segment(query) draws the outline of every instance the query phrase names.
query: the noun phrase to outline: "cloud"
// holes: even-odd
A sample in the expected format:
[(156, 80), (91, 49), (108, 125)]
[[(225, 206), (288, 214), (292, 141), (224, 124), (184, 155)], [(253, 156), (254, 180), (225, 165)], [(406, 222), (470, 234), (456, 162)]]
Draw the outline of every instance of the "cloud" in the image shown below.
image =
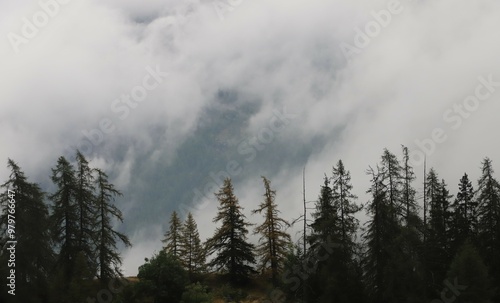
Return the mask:
[[(0, 136), (5, 140), (0, 151), (0, 159), (13, 158), (33, 177), (41, 178), (49, 173), (48, 163), (52, 163), (71, 146), (78, 146), (90, 140), (83, 134), (99, 130), (102, 119), (110, 119), (115, 129), (105, 134), (89, 155), (99, 166), (110, 170), (116, 184), (123, 188), (132, 188), (136, 191), (121, 201), (127, 216), (140, 215), (143, 196), (161, 188), (162, 169), (179, 165), (178, 150), (200, 131), (199, 119), (217, 102), (220, 91), (233, 91), (242, 96), (239, 102), (258, 104), (241, 131), (229, 140), (236, 144), (258, 133), (268, 122), (274, 110), (284, 108), (298, 116), (248, 166), (235, 185), (247, 210), (253, 208), (262, 197), (261, 175), (265, 173), (276, 187), (283, 217), (296, 218), (301, 209), (302, 169), (306, 165), (308, 200), (316, 199), (323, 174), (329, 174), (333, 164), (342, 159), (353, 176), (354, 189), (363, 203), (369, 198), (364, 193), (370, 184), (364, 169), (378, 162), (384, 146), (398, 154), (402, 143), (414, 151), (421, 150), (414, 140), (430, 139), (435, 128), (442, 128), (448, 137), (426, 158), (455, 191), (454, 185), (466, 170), (474, 180), (479, 174), (478, 167), (482, 158), (488, 154), (498, 168), (499, 143), (492, 136), (498, 127), (499, 95), (496, 90), (455, 130), (443, 117), (444, 112), (474, 94), (480, 77), (491, 77), (500, 82), (500, 64), (497, 58), (500, 48), (500, 40), (494, 32), (499, 26), (500, 4), (492, 0), (477, 2), (444, 0), (436, 1), (396, 1), (402, 9), (371, 38), (365, 29), (379, 21), (374, 16), (389, 8), (391, 1), (262, 0), (250, 1), (110, 1), (106, 2), (73, 0), (60, 6), (60, 11), (26, 43), (20, 44), (18, 54), (8, 39), (9, 32), (21, 35), (25, 17), (30, 21), (41, 9), (40, 4), (29, 1), (2, 2), (0, 13), (0, 59), (2, 63), (0, 99)], [(151, 239), (158, 229), (166, 228), (166, 222), (147, 222), (132, 226), (138, 235), (132, 238), (137, 248), (124, 253), (127, 267), (161, 246), (159, 239)], [(168, 74), (159, 86), (149, 91), (143, 101), (133, 103), (126, 118), (112, 108), (112, 103), (131, 93), (142, 84), (148, 67), (160, 69)], [(213, 199), (208, 209), (195, 214), (204, 238), (212, 234), (216, 203)], [(355, 47), (361, 31), (370, 40), (352, 57), (346, 58), (340, 46), (345, 43)], [(161, 179), (155, 185), (138, 178), (146, 167)], [(165, 203), (164, 209), (176, 209), (178, 201), (163, 201), (158, 197), (152, 203)], [(237, 145), (224, 146), (221, 154), (238, 155)], [(178, 171), (179, 176), (195, 175), (186, 163), (186, 171)], [(189, 196), (193, 194), (178, 192), (175, 197)], [(1, 169), (0, 177), (6, 178), (9, 173)], [(273, 151), (281, 161), (271, 161)]]

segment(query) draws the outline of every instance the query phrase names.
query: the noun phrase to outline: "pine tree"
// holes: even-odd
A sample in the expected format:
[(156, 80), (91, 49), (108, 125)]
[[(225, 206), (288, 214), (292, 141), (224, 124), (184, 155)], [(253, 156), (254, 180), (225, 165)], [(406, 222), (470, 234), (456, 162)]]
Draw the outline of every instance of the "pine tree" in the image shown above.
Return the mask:
[(474, 237), (477, 227), (477, 202), (474, 201), (474, 192), (471, 181), (470, 182), (467, 173), (460, 179), (459, 186), (459, 191), (455, 200), (452, 206), (453, 210), (454, 222), (453, 231), (454, 229), (453, 237), (454, 251), (456, 252), (459, 247), (464, 243), (466, 239)]
[(121, 211), (112, 203), (116, 196), (121, 196), (121, 194), (108, 180), (108, 176), (101, 169), (94, 169), (97, 175), (96, 179), (96, 184), (97, 192), (96, 196), (97, 218), (96, 223), (97, 227), (96, 240), (96, 253), (98, 258), (99, 272), (99, 277), (102, 285), (106, 285), (111, 278), (116, 277), (121, 277), (122, 275), (119, 268), (121, 264), (121, 258), (117, 249), (117, 239), (130, 248), (131, 244), (127, 236), (114, 230), (112, 220), (117, 220), (123, 223), (123, 217)]
[(275, 202), (276, 191), (270, 188), (270, 182), (267, 178), (262, 177), (265, 189), (264, 200), (259, 206), (260, 207), (251, 213), (260, 213), (264, 212), (265, 219), (264, 222), (255, 229), (255, 233), (261, 235), (260, 242), (257, 248), (257, 255), (260, 256), (261, 262), (260, 270), (265, 273), (271, 271), (272, 281), (275, 286), (278, 281), (279, 272), (282, 272), (285, 261), (288, 253), (288, 249), (291, 242), (291, 236), (284, 230), (291, 225), (285, 220), (279, 217), (279, 211)]
[(244, 282), (251, 274), (255, 272), (252, 266), (255, 262), (254, 250), (254, 246), (247, 242), (248, 229), (249, 223), (245, 222), (245, 217), (242, 212), (242, 208), (239, 204), (238, 200), (234, 193), (233, 187), (230, 178), (224, 180), (223, 186), (216, 195), (219, 202), (218, 213), (212, 222), (216, 223), (221, 221), (222, 225), (216, 229), (213, 237), (207, 240), (208, 254), (216, 254), (215, 258), (208, 265), (219, 271), (226, 272), (232, 283), (237, 283)]
[[(9, 263), (10, 254), (7, 248), (13, 247), (15, 251), (15, 267), (8, 266), (9, 271), (15, 268), (16, 281), (15, 297), (23, 302), (41, 302), (46, 296), (47, 280), (54, 256), (51, 244), (48, 214), (48, 209), (44, 202), (44, 195), (37, 183), (30, 183), (21, 168), (13, 160), (9, 159), (7, 167), (11, 170), (9, 179), (0, 186), (2, 190), (0, 194), (0, 231), (1, 229), (0, 247), (4, 248), (5, 254), (0, 253), (0, 260), (4, 265)], [(13, 229), (15, 233), (6, 232)]]
[(500, 262), (499, 258), (500, 254), (500, 183), (494, 177), (494, 171), (492, 166), (492, 162), (489, 158), (485, 158), (482, 163), (482, 175), (478, 181), (477, 196), (478, 209), (477, 212), (479, 218), (478, 225), (478, 237), (479, 247), (485, 261), (489, 268), (495, 285), (500, 285)]
[(202, 273), (205, 268), (205, 262), (206, 258), (204, 249), (201, 243), (198, 230), (197, 225), (191, 213), (189, 212), (183, 227), (180, 240), (180, 258), (189, 275), (192, 276), (192, 274)]
[(180, 257), (180, 251), (182, 228), (182, 224), (180, 220), (176, 211), (174, 211), (171, 216), (170, 221), (170, 225), (169, 230), (165, 233), (164, 238), (161, 242), (165, 243), (164, 250), (169, 253), (176, 257)]
[(53, 208), (51, 217), (52, 227), (52, 233), (54, 241), (57, 245), (59, 250), (56, 263), (58, 269), (62, 271), (61, 281), (65, 284), (60, 286), (63, 290), (67, 288), (68, 284), (71, 280), (73, 273), (74, 263), (78, 253), (78, 233), (79, 229), (78, 222), (78, 212), (75, 199), (76, 193), (76, 184), (74, 168), (64, 157), (59, 157), (56, 167), (52, 169), (52, 180), (56, 187), (56, 192), (49, 197), (53, 202)]

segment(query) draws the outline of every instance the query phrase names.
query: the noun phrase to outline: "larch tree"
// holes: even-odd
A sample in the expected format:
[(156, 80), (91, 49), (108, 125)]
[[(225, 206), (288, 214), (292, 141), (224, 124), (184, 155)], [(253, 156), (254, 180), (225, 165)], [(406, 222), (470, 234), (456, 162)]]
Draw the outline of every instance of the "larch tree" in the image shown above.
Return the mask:
[(418, 217), (417, 212), (416, 190), (413, 188), (412, 184), (416, 178), (413, 168), (410, 163), (410, 155), (408, 147), (402, 146), (403, 155), (401, 176), (403, 181), (402, 198), (405, 216), (407, 226), (412, 226), (416, 225), (415, 218)]
[(390, 205), (390, 209), (393, 216), (399, 220), (403, 218), (405, 212), (403, 202), (403, 181), (402, 168), (400, 163), (396, 156), (387, 149), (384, 150), (381, 160), (381, 166), (385, 173), (385, 180), (387, 188), (387, 198)]
[(97, 175), (95, 180), (96, 184), (96, 205), (97, 211), (96, 224), (97, 228), (96, 233), (96, 253), (98, 260), (99, 278), (103, 286), (107, 284), (111, 278), (123, 276), (120, 270), (122, 262), (117, 246), (118, 240), (130, 248), (131, 244), (127, 236), (113, 229), (113, 225), (114, 221), (124, 222), (122, 213), (113, 203), (116, 197), (122, 194), (108, 180), (106, 173), (99, 169), (94, 169)]
[(278, 278), (283, 269), (285, 260), (286, 260), (291, 242), (291, 237), (285, 230), (291, 225), (279, 216), (279, 211), (275, 202), (276, 191), (270, 188), (270, 182), (266, 177), (262, 177), (265, 189), (264, 200), (257, 209), (252, 211), (252, 213), (264, 213), (264, 222), (255, 228), (255, 233), (261, 235), (260, 242), (256, 251), (261, 260), (260, 270), (264, 273), (270, 272), (272, 281), (275, 286), (278, 281)]
[(79, 229), (78, 220), (78, 211), (75, 199), (76, 191), (76, 181), (73, 166), (69, 163), (65, 157), (59, 157), (56, 167), (52, 169), (52, 180), (57, 189), (50, 197), (53, 203), (51, 216), (52, 228), (52, 233), (54, 241), (58, 249), (58, 253), (56, 261), (56, 266), (61, 271), (63, 284), (69, 283), (73, 274), (74, 261), (76, 260), (78, 252), (78, 233)]
[(76, 151), (76, 160), (75, 179), (76, 183), (75, 194), (75, 201), (77, 206), (78, 220), (78, 227), (77, 242), (78, 250), (82, 251), (85, 257), (91, 272), (95, 272), (97, 270), (96, 257), (94, 254), (94, 238), (96, 222), (95, 221), (96, 211), (94, 179), (93, 173), (88, 162), (84, 156), (80, 151)]
[(255, 263), (254, 246), (247, 241), (248, 227), (250, 224), (246, 222), (242, 209), (237, 198), (234, 194), (234, 190), (230, 179), (226, 178), (218, 193), (215, 194), (219, 202), (218, 212), (213, 221), (215, 223), (221, 222), (221, 226), (216, 229), (214, 235), (206, 241), (207, 250), (210, 255), (215, 254), (215, 257), (209, 262), (209, 266), (213, 268), (217, 271), (227, 273), (232, 283), (238, 284), (246, 281), (252, 273), (256, 273), (252, 265)]
[(180, 255), (181, 238), (183, 226), (181, 221), (176, 211), (171, 214), (169, 230), (165, 233), (164, 238), (162, 241), (164, 244), (164, 250), (169, 253), (178, 258)]
[(204, 271), (205, 267), (206, 255), (200, 239), (198, 230), (197, 225), (195, 221), (191, 212), (189, 212), (182, 229), (180, 241), (180, 258), (189, 275), (200, 273)]

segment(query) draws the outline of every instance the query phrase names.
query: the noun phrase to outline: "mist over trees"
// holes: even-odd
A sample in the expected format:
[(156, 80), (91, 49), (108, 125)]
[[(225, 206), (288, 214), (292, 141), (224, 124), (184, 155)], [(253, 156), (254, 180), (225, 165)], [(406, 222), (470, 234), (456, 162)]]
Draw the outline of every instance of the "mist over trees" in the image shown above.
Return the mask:
[[(12, 289), (2, 283), (0, 297), (2, 302), (84, 302), (88, 298), (95, 297), (99, 290), (111, 280), (121, 278), (121, 260), (118, 245), (131, 246), (127, 236), (115, 231), (115, 223), (123, 220), (122, 213), (114, 203), (115, 197), (121, 194), (109, 181), (105, 172), (96, 168), (91, 168), (83, 155), (78, 150), (74, 162), (70, 162), (64, 157), (60, 157), (52, 169), (51, 179), (56, 189), (50, 193), (43, 192), (39, 185), (31, 182), (14, 160), (8, 159), (7, 167), (11, 172), (9, 179), (1, 185), (0, 202), (0, 228), (2, 232), (0, 243), (3, 249), (0, 255), (0, 272), (2, 276), (15, 275), (15, 295), (7, 292)], [(15, 262), (10, 262), (11, 256), (5, 248), (13, 246), (9, 239), (17, 241), (15, 245)], [(15, 229), (15, 237), (9, 237), (8, 229)], [(8, 206), (15, 203), (14, 209)]]
[[(261, 302), (357, 302), (378, 303), (451, 301), (458, 302), (499, 302), (500, 266), (500, 184), (496, 178), (491, 159), (485, 157), (481, 163), (481, 175), (475, 184), (466, 172), (450, 184), (440, 177), (436, 168), (430, 168), (424, 172), (424, 186), (415, 184), (416, 174), (410, 160), (408, 149), (403, 146), (399, 155), (384, 148), (379, 162), (367, 168), (366, 175), (370, 182), (367, 201), (359, 201), (348, 169), (340, 159), (318, 187), (318, 197), (308, 215), (304, 237), (295, 242), (288, 231), (294, 218), (283, 218), (280, 212), (280, 197), (268, 177), (262, 177), (262, 198), (248, 219), (244, 214), (244, 204), (237, 198), (231, 179), (227, 178), (213, 199), (220, 203), (212, 221), (215, 225), (213, 236), (203, 241), (200, 237), (194, 213), (182, 218), (174, 211), (166, 220), (168, 227), (162, 240), (163, 247), (139, 267), (138, 280), (125, 286), (111, 298), (109, 302), (212, 302), (218, 300), (240, 302), (258, 290)], [(73, 162), (61, 156), (52, 169), (53, 192), (46, 193), (35, 183), (31, 183), (14, 160), (8, 159), (9, 179), (2, 183), (0, 223), (2, 248), (8, 247), (9, 201), (16, 200), (16, 280), (22, 302), (80, 302), (93, 297), (115, 279), (124, 281), (120, 271), (121, 260), (118, 247), (131, 245), (127, 237), (113, 228), (124, 219), (114, 200), (122, 194), (109, 181), (107, 173), (91, 166), (78, 151)], [(8, 257), (5, 248), (0, 256), (0, 274), (9, 276)], [(8, 287), (2, 284), (1, 302), (9, 302)], [(247, 236), (252, 232), (259, 237), (257, 243), (252, 243)], [(360, 215), (365, 215), (368, 220), (359, 221)]]

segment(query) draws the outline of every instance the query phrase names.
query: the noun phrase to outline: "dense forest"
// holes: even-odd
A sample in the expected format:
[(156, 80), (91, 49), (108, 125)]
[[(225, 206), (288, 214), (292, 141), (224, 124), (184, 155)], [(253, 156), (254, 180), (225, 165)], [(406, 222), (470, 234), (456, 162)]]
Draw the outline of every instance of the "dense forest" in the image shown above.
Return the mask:
[[(474, 185), (467, 173), (457, 177), (457, 187), (451, 187), (433, 167), (425, 171), (423, 191), (416, 191), (416, 176), (407, 148), (403, 146), (400, 157), (385, 148), (379, 163), (366, 169), (371, 186), (365, 189), (371, 199), (362, 204), (354, 193), (350, 172), (339, 159), (320, 185), (318, 197), (312, 209), (304, 205), (304, 215), (298, 219), (281, 217), (277, 195), (268, 178), (262, 177), (262, 200), (258, 208), (251, 211), (256, 222), (250, 222), (245, 215), (230, 179), (226, 179), (214, 198), (220, 203), (213, 220), (215, 229), (212, 237), (202, 242), (196, 222), (191, 212), (184, 218), (173, 212), (163, 239), (163, 249), (146, 260), (139, 268), (137, 277), (124, 278), (119, 270), (121, 262), (118, 245), (130, 245), (128, 238), (114, 229), (115, 222), (122, 220), (122, 214), (112, 201), (121, 193), (108, 180), (106, 173), (99, 169), (89, 167), (87, 160), (78, 151), (73, 163), (61, 156), (51, 172), (56, 192), (45, 194), (36, 183), (30, 183), (17, 164), (9, 159), (10, 178), (2, 184), (0, 225), (2, 229), (2, 254), (0, 258), (0, 275), (9, 277), (9, 240), (15, 239), (15, 302), (281, 302), (357, 302), (378, 303), (415, 302), (500, 302), (500, 184), (495, 177), (491, 159), (485, 157), (481, 163), (481, 175)], [(295, 242), (287, 231), (291, 225), (298, 222), (304, 225), (302, 236)], [(9, 285), (2, 283), (0, 298), (3, 302), (12, 301)], [(15, 199), (15, 233), (9, 231), (13, 222), (11, 206)], [(260, 236), (257, 244), (249, 241), (249, 233)], [(367, 222), (359, 222), (360, 213), (367, 216)]]

